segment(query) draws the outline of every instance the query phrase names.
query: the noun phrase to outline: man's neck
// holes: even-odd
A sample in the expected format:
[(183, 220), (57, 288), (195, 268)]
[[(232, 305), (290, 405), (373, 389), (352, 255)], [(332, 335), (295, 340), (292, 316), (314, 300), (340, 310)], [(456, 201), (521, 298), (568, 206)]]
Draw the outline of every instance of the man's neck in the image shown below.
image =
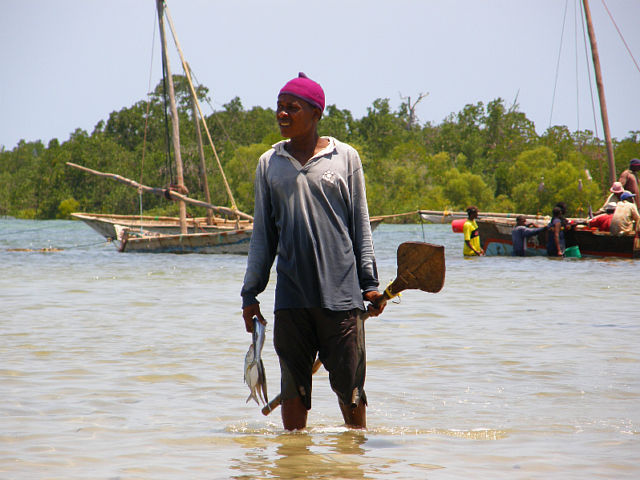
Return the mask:
[(316, 154), (326, 147), (329, 144), (328, 139), (320, 137), (316, 132), (312, 135), (303, 137), (293, 138), (284, 146), (287, 152), (291, 155), (303, 166)]

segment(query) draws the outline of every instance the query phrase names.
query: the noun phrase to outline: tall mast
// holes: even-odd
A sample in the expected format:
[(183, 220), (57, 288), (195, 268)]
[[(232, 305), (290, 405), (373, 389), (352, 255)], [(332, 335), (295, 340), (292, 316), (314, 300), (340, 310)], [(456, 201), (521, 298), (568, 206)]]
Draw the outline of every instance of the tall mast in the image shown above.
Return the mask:
[(583, 0), (585, 15), (590, 42), (597, 86), (601, 113), (605, 138), (607, 155), (609, 170), (609, 177), (610, 185), (617, 180), (615, 163), (612, 143), (609, 126), (608, 115), (606, 105), (604, 89), (601, 72), (598, 50), (589, 7), (588, 0)]
[[(163, 57), (169, 87), (168, 85), (172, 123), (172, 140), (176, 164), (177, 188), (181, 194), (187, 193), (184, 184), (183, 167), (181, 157), (180, 146), (179, 129), (178, 114), (175, 100), (174, 87), (167, 50), (164, 26), (164, 0), (156, 0)], [(179, 207), (180, 229), (182, 234), (187, 234), (186, 211), (186, 205), (184, 201), (178, 199)]]

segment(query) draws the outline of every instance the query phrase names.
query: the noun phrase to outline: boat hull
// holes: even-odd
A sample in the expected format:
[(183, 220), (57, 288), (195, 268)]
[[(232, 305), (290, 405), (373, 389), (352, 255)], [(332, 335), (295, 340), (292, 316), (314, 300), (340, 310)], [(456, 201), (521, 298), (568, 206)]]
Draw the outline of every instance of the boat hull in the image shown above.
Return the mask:
[[(578, 227), (567, 232), (567, 237), (572, 236), (573, 243), (577, 244), (582, 256), (595, 257), (639, 258), (640, 251), (634, 251), (634, 235), (626, 235), (618, 236), (612, 235), (608, 232), (604, 232)], [(477, 219), (480, 237), (486, 255), (512, 255), (513, 249), (511, 234), (516, 223), (491, 219)], [(546, 232), (542, 232), (528, 239), (525, 256), (547, 255), (546, 248)]]
[[(180, 218), (174, 217), (99, 214), (87, 213), (71, 213), (72, 218), (82, 221), (108, 240), (116, 240), (118, 235), (117, 227), (125, 227), (132, 230), (136, 229), (165, 234), (180, 234)], [(214, 216), (214, 224), (208, 225), (205, 217), (187, 218), (187, 233), (201, 233), (231, 231), (235, 230), (238, 225), (247, 227), (251, 225), (250, 221), (242, 220), (238, 223), (234, 220)]]
[(189, 254), (193, 253), (202, 254), (248, 254), (252, 230), (247, 229), (222, 232), (168, 235), (148, 233), (142, 236), (130, 236), (134, 232), (125, 230), (120, 236), (119, 251), (131, 253), (158, 253)]

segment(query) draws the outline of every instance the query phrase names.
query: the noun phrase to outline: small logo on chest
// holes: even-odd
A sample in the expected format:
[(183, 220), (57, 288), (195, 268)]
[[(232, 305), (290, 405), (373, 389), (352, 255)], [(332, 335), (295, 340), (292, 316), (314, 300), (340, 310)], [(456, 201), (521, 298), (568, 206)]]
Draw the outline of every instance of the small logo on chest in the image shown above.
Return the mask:
[(330, 170), (328, 170), (324, 172), (322, 176), (322, 180), (327, 182), (330, 183), (335, 183), (337, 177), (336, 173)]

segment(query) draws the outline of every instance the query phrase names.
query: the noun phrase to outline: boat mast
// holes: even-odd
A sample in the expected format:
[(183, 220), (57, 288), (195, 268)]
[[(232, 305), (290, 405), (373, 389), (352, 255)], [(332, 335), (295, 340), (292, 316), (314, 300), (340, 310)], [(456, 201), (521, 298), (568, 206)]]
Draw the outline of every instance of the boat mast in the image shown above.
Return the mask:
[[(177, 188), (181, 194), (187, 193), (184, 183), (183, 168), (180, 149), (179, 126), (177, 109), (175, 100), (174, 87), (167, 50), (164, 26), (164, 0), (156, 0), (163, 57), (168, 83), (168, 90), (169, 94), (172, 123), (172, 140), (176, 164)], [(181, 234), (187, 234), (186, 211), (186, 203), (179, 199), (179, 213)]]
[(598, 50), (589, 7), (588, 0), (583, 0), (585, 15), (590, 42), (597, 86), (604, 133), (606, 146), (609, 170), (609, 179), (610, 185), (617, 180), (615, 163), (612, 143), (609, 126), (608, 115), (606, 105), (604, 89), (601, 72)]

